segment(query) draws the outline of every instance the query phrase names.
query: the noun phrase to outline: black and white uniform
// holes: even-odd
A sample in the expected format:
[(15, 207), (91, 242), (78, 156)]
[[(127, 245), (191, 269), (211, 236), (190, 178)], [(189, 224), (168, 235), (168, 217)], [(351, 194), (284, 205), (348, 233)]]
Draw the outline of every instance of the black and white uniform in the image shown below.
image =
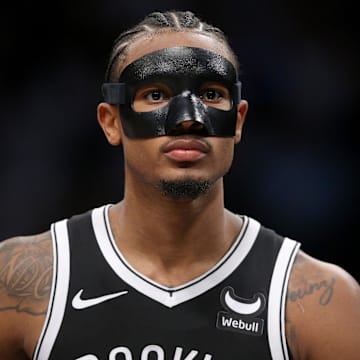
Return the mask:
[(172, 288), (161, 285), (142, 275), (128, 263), (116, 246), (110, 228), (108, 214), (109, 204), (80, 215), (54, 223), (51, 228), (54, 248), (54, 264), (53, 283), (50, 302), (44, 327), (33, 356), (34, 360), (224, 360), (240, 359), (263, 360), (269, 359), (284, 360), (290, 359), (285, 338), (285, 305), (287, 285), (292, 265), (300, 244), (292, 239), (282, 237), (250, 217), (242, 216), (244, 224), (237, 239), (222, 259), (210, 270), (188, 283)]

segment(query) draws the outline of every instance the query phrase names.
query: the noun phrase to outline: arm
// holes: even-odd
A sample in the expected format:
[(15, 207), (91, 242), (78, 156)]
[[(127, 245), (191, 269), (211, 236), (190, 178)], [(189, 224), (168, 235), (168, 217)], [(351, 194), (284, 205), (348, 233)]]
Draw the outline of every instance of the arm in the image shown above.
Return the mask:
[(52, 249), (50, 232), (34, 236), (13, 238), (0, 242), (0, 359), (6, 360), (30, 359), (44, 323), (50, 293), (52, 276)]
[(286, 310), (286, 331), (287, 341), (294, 359), (325, 360), (354, 360), (359, 359), (360, 349), (360, 286), (352, 276), (338, 266), (317, 260), (300, 251), (296, 259), (291, 275), (288, 290)]

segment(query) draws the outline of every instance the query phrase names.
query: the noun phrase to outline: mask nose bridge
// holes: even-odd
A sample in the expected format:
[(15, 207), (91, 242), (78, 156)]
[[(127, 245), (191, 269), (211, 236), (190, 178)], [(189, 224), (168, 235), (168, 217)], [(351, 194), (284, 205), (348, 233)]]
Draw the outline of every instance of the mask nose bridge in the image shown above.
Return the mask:
[(207, 121), (206, 106), (194, 93), (189, 90), (185, 90), (179, 94), (174, 96), (170, 101), (167, 118), (166, 125), (166, 131), (167, 133), (174, 129), (177, 126), (186, 121), (193, 121), (202, 124), (206, 127)]

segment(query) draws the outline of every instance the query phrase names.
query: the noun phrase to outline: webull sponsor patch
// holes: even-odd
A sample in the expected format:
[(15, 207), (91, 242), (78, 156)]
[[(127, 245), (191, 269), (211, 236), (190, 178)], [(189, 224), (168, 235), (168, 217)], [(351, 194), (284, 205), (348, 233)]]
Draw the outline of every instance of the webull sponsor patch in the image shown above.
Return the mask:
[(257, 318), (251, 318), (237, 315), (232, 313), (228, 313), (223, 311), (218, 312), (216, 325), (218, 329), (222, 330), (226, 330), (230, 331), (237, 332), (249, 335), (259, 336), (263, 334), (264, 324), (264, 320)]

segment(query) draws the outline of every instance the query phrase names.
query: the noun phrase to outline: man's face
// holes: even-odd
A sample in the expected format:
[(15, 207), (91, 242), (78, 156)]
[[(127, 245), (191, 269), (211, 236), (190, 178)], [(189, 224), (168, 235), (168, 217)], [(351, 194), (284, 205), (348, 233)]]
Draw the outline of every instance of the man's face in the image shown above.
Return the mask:
[[(200, 34), (167, 32), (151, 38), (140, 38), (130, 45), (120, 80), (130, 84), (126, 98), (132, 100), (127, 104), (119, 105), (119, 111), (115, 113), (116, 106), (108, 106), (118, 119), (120, 126), (118, 140), (110, 142), (114, 144), (121, 140), (124, 152), (126, 192), (136, 187), (137, 194), (142, 188), (145, 196), (150, 189), (161, 189), (164, 193), (171, 192), (174, 197), (180, 198), (183, 188), (188, 193), (183, 197), (194, 198), (216, 183), (221, 184), (221, 180), (230, 168), (233, 157), (234, 145), (240, 140), (241, 128), (247, 108), (245, 100), (238, 105), (234, 104), (235, 93), (234, 86), (236, 79), (233, 67), (229, 65), (227, 52), (218, 41)], [(176, 60), (181, 72), (176, 72), (172, 66), (170, 72), (156, 65), (156, 60), (152, 56), (162, 54), (159, 59), (162, 65), (167, 65), (163, 56), (168, 52), (176, 51), (180, 47), (187, 47), (192, 54), (185, 59), (190, 62), (199, 57), (203, 57), (198, 70), (193, 73)], [(160, 114), (150, 131), (137, 136), (137, 128), (133, 134), (130, 123), (137, 116), (149, 124), (157, 113)], [(232, 112), (231, 118), (222, 130), (213, 120), (213, 112), (228, 114)], [(206, 55), (210, 55), (209, 62), (220, 59), (211, 69), (204, 65)], [(104, 129), (106, 133), (117, 133), (116, 128)], [(191, 48), (199, 49), (195, 55)], [(144, 69), (144, 58), (148, 64)], [(218, 135), (212, 131), (224, 133)], [(126, 68), (131, 70), (128, 74)]]

